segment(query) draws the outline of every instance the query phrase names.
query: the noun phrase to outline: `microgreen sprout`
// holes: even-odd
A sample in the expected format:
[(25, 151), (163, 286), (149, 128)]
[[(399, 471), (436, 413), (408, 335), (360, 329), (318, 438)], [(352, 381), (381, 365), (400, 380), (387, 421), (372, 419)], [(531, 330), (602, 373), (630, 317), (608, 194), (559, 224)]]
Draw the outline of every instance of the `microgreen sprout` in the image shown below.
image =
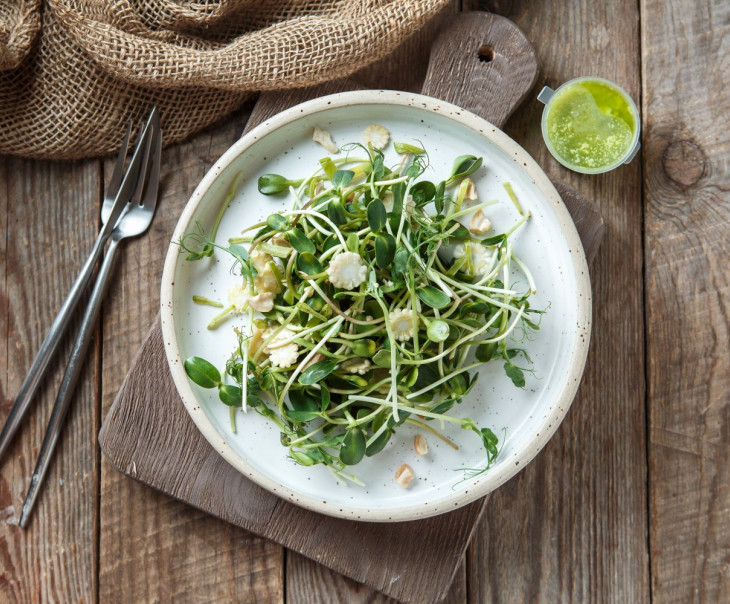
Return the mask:
[[(381, 150), (356, 143), (341, 147), (346, 157), (324, 157), (309, 177), (295, 178), (268, 173), (258, 178), (258, 190), (265, 195), (291, 195), (291, 209), (272, 214), (223, 246), (214, 242), (219, 218), (210, 238), (200, 226), (179, 242), (188, 260), (199, 260), (219, 249), (235, 258), (233, 273), (239, 275), (238, 297), (226, 306), (196, 295), (195, 303), (219, 307), (208, 328), (218, 327), (237, 314), (248, 314), (250, 331), (245, 337), (238, 331), (238, 344), (222, 373), (205, 359), (193, 356), (183, 364), (190, 380), (202, 388), (217, 390), (221, 402), (233, 409), (252, 409), (276, 424), (291, 460), (303, 466), (326, 465), (340, 478), (362, 484), (343, 470), (383, 450), (404, 422), (430, 433), (456, 449), (458, 445), (434, 427), (452, 423), (478, 436), (485, 451), (483, 472), (497, 460), (499, 439), (489, 427), (479, 427), (472, 419), (449, 413), (473, 388), (483, 363), (499, 363), (515, 387), (524, 388), (532, 364), (525, 350), (508, 346), (517, 332), (525, 339), (540, 326), (528, 299), (538, 287), (526, 264), (515, 256), (509, 237), (530, 219), (507, 182), (505, 188), (519, 214), (505, 233), (478, 237), (459, 221), (497, 202), (468, 203), (474, 173), (482, 166), (482, 158), (471, 155), (458, 156), (446, 178), (436, 183), (423, 178), (429, 159), (422, 145), (395, 142), (399, 163), (389, 167)], [(349, 156), (356, 149), (365, 152), (366, 159)], [(525, 276), (516, 285), (512, 273)], [(527, 292), (515, 286), (526, 282)], [(233, 410), (230, 425), (236, 431)]]

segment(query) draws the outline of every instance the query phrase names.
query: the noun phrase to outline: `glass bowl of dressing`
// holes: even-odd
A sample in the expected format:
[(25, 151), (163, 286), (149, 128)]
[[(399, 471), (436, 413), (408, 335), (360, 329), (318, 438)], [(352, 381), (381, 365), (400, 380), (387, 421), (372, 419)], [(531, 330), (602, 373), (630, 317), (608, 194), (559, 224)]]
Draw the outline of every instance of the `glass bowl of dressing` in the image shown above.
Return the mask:
[(574, 171), (589, 174), (604, 173), (632, 160), (640, 146), (640, 117), (635, 104), (626, 91), (610, 81), (596, 77), (581, 77), (566, 82), (555, 91), (545, 86), (537, 97), (545, 106), (542, 116), (542, 134), (550, 153), (564, 166)]

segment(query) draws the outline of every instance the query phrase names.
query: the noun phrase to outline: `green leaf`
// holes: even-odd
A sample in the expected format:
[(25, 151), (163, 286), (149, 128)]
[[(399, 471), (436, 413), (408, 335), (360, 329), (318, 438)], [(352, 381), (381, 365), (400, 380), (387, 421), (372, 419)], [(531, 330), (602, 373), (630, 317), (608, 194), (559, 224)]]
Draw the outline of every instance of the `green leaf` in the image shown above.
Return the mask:
[(220, 384), (218, 388), (220, 400), (229, 407), (238, 407), (242, 406), (242, 390), (239, 386), (228, 384)]
[(459, 396), (463, 396), (467, 390), (468, 384), (466, 379), (463, 373), (455, 376), (449, 380), (448, 380), (447, 384), (453, 393)]
[(446, 183), (445, 181), (441, 181), (436, 188), (436, 192), (434, 196), (434, 200), (435, 208), (438, 215), (443, 213), (445, 198), (445, 189)]
[(486, 314), (491, 311), (490, 307), (485, 303), (480, 301), (476, 302), (472, 301), (465, 304), (460, 308), (460, 315), (464, 316), (468, 314)]
[(427, 326), (427, 335), (430, 340), (437, 343), (444, 342), (448, 337), (450, 332), (450, 328), (449, 324), (442, 320), (434, 320)]
[(393, 268), (393, 272), (395, 276), (402, 276), (406, 274), (408, 270), (408, 264), (410, 255), (406, 247), (399, 247), (396, 251), (394, 257)]
[(370, 358), (375, 354), (376, 350), (376, 345), (375, 341), (368, 339), (362, 339), (354, 341), (350, 344), (350, 348), (353, 354), (357, 356)]
[(184, 363), (185, 370), (189, 378), (196, 384), (204, 388), (215, 388), (221, 381), (221, 375), (217, 368), (209, 362), (199, 357), (194, 356), (187, 359)]
[(384, 269), (389, 268), (393, 261), (396, 249), (396, 245), (395, 238), (388, 233), (380, 233), (375, 238), (375, 254), (376, 262), (379, 267)]
[(360, 241), (357, 233), (350, 233), (346, 239), (346, 244), (347, 250), (353, 253), (359, 253), (359, 245)]
[(438, 288), (431, 286), (424, 286), (416, 290), (416, 294), (422, 302), (434, 309), (442, 309), (449, 305), (452, 299)]
[(497, 342), (482, 344), (476, 347), (475, 355), (478, 361), (483, 362), (487, 362), (491, 360), (494, 356), (497, 350)]
[(432, 182), (426, 181), (422, 181), (415, 184), (411, 189), (411, 196), (418, 207), (422, 207), (432, 200), (433, 200), (436, 194), (436, 187)]
[(458, 179), (466, 177), (476, 171), (482, 164), (482, 157), (478, 158), (473, 155), (463, 155), (456, 158), (451, 175), (447, 182), (450, 183)]
[(259, 192), (265, 195), (274, 195), (288, 191), (290, 186), (296, 186), (300, 183), (286, 179), (284, 176), (274, 174), (264, 174), (258, 178), (258, 188)]
[(346, 433), (340, 451), (339, 457), (341, 462), (346, 465), (355, 465), (361, 461), (365, 455), (366, 445), (366, 440), (365, 433), (360, 427), (352, 427)]
[(446, 399), (430, 409), (431, 412), (435, 414), (444, 414), (451, 409), (456, 401), (454, 398), (448, 398)]
[(324, 384), (320, 384), (321, 390), (320, 389), (321, 397), (321, 401), (320, 410), (323, 414), (329, 407), (331, 399), (330, 391)]
[(332, 180), (333, 186), (339, 190), (341, 190), (349, 184), (353, 178), (355, 174), (352, 170), (337, 170), (333, 175)]
[(386, 429), (371, 444), (367, 447), (365, 452), (366, 456), (370, 457), (382, 451), (390, 439), (393, 432), (390, 429)]
[(310, 385), (319, 382), (333, 372), (337, 366), (337, 362), (329, 360), (325, 360), (314, 364), (309, 367), (301, 373), (298, 379), (299, 383), (306, 385)]
[(379, 233), (385, 226), (387, 219), (387, 213), (383, 202), (379, 199), (373, 199), (367, 207), (367, 216), (369, 227), (373, 233)]
[(306, 252), (298, 255), (297, 264), (301, 271), (308, 275), (316, 275), (323, 272), (324, 269), (318, 259), (311, 253)]
[(425, 150), (419, 147), (405, 143), (398, 142), (394, 142), (394, 148), (397, 154), (424, 154)]
[(326, 158), (320, 159), (319, 162), (327, 176), (330, 181), (332, 181), (337, 170), (335, 165), (331, 158), (327, 157)]
[(506, 374), (512, 381), (515, 386), (519, 388), (523, 388), (526, 383), (524, 374), (522, 370), (518, 367), (511, 363), (504, 363), (504, 369)]
[(312, 420), (320, 416), (319, 411), (305, 411), (289, 410), (285, 412), (287, 417), (296, 422), (307, 422)]
[(322, 253), (326, 252), (333, 247), (339, 244), (339, 239), (334, 235), (330, 235), (323, 241), (322, 246)]
[(294, 450), (293, 449), (289, 451), (289, 456), (295, 461), (301, 465), (306, 466), (311, 466), (315, 464), (315, 462), (306, 452)]
[(333, 198), (327, 205), (327, 214), (330, 220), (337, 225), (341, 225), (347, 223), (347, 218), (344, 207), (341, 201), (337, 198)]
[(284, 217), (279, 214), (272, 214), (268, 216), (266, 222), (271, 228), (275, 230), (286, 230), (290, 226), (288, 222)]
[(294, 410), (301, 411), (312, 411), (317, 412), (319, 408), (318, 399), (320, 397), (314, 397), (310, 395), (303, 389), (298, 390), (292, 389), (289, 392), (289, 400)]
[(373, 356), (372, 360), (375, 366), (386, 368), (390, 368), (391, 364), (391, 352), (388, 350), (381, 349)]
[(312, 241), (305, 235), (303, 231), (298, 228), (293, 228), (287, 232), (287, 237), (293, 248), (300, 253), (308, 253), (312, 254), (316, 251), (316, 247)]
[(481, 245), (493, 246), (497, 246), (501, 245), (506, 238), (505, 234), (499, 234), (481, 240)]

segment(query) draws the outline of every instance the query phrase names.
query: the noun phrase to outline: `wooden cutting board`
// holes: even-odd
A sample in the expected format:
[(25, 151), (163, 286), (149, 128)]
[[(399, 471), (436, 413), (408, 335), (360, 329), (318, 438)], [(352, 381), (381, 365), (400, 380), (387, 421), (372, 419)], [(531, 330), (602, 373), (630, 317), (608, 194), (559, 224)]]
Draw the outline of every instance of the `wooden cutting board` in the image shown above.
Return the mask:
[[(438, 517), (403, 523), (364, 523), (328, 517), (298, 507), (271, 494), (244, 478), (213, 450), (194, 425), (179, 398), (168, 369), (158, 320), (141, 348), (102, 427), (98, 442), (113, 467), (137, 480), (211, 514), (285, 546), (401, 601), (436, 602), (446, 594), (488, 497)], [(462, 106), (501, 127), (531, 89), (538, 75), (534, 50), (518, 28), (506, 19), (485, 13), (468, 13), (459, 16), (435, 39), (423, 93)], [(315, 88), (262, 94), (250, 118), (246, 131), (286, 108), (321, 95), (359, 88), (351, 82), (343, 80)], [(596, 207), (568, 187), (556, 185), (577, 226), (589, 260), (595, 255), (603, 235), (603, 223)]]

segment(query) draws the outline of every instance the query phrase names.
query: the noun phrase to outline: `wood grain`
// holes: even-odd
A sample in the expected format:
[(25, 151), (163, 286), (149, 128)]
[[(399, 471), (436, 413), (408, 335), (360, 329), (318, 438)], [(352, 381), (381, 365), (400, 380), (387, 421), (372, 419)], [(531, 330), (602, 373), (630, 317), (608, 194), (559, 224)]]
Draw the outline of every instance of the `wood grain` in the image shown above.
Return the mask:
[(593, 279), (594, 316), (592, 342), (582, 386), (563, 424), (541, 454), (526, 469), (494, 493), (473, 541), (469, 557), (469, 600), (473, 602), (512, 602), (599, 601), (640, 602), (649, 600), (649, 565), (647, 543), (647, 484), (643, 318), (641, 168), (639, 161), (600, 176), (582, 176), (562, 168), (548, 153), (540, 135), (541, 107), (534, 97), (542, 84), (554, 86), (579, 75), (598, 75), (618, 82), (638, 101), (640, 92), (638, 6), (631, 3), (599, 3), (583, 0), (540, 3), (516, 0), (485, 3), (516, 22), (536, 48), (541, 74), (532, 96), (506, 125), (507, 132), (533, 155), (553, 179), (564, 181), (598, 204), (606, 224), (606, 238), (594, 262)]
[(730, 168), (727, 161), (730, 156), (730, 98), (727, 93), (730, 66), (725, 49), (730, 31), (730, 4), (643, 1), (642, 6), (642, 37), (645, 191), (645, 227), (649, 404), (649, 428), (652, 595), (660, 602), (718, 602), (730, 600), (730, 392)]
[[(206, 510), (303, 552), (308, 556), (394, 596), (412, 601), (430, 601), (445, 595), (475, 521), (484, 505), (482, 501), (444, 517), (399, 525), (360, 524), (334, 519), (326, 519), (275, 499), (234, 472), (210, 449), (182, 410), (175, 396), (168, 398), (168, 391), (175, 391), (165, 367), (159, 330), (155, 329), (143, 348), (106, 422), (101, 441), (105, 452), (117, 467), (143, 481)], [(287, 598), (293, 601), (313, 595), (301, 587), (310, 583), (298, 580), (298, 576), (327, 576), (328, 580), (318, 581), (323, 597), (334, 588), (340, 596), (351, 584), (293, 555), (287, 575)], [(351, 87), (347, 82), (337, 82), (317, 89), (263, 94), (253, 112), (249, 123), (260, 122), (290, 105), (300, 101)], [(495, 122), (504, 118), (524, 96), (532, 82), (527, 79), (510, 90), (495, 88), (476, 109)], [(575, 192), (565, 191), (571, 198), (573, 210), (584, 217), (582, 224), (593, 227), (590, 217), (600, 226), (600, 215), (590, 213), (590, 204), (581, 203)], [(473, 15), (458, 19), (471, 34), (502, 19)], [(431, 69), (431, 93), (446, 90), (445, 79), (434, 77)], [(462, 573), (452, 592), (456, 599), (466, 591)], [(380, 551), (380, 560), (360, 556), (358, 551)], [(439, 543), (437, 564), (428, 563), (434, 552), (430, 543)], [(484, 67), (474, 54), (469, 69), (482, 71)], [(425, 576), (413, 572), (414, 567), (434, 569)], [(452, 43), (450, 53), (460, 55), (462, 46)], [(376, 597), (358, 588), (358, 599)], [(392, 542), (387, 549), (380, 545), (386, 533)], [(593, 229), (590, 248), (601, 242)], [(440, 60), (448, 59), (449, 51), (442, 45)], [(354, 540), (360, 543), (360, 550), (353, 551), (348, 545)], [(534, 58), (528, 54), (521, 64), (532, 62), (534, 75)], [(525, 42), (511, 32), (511, 43)], [(134, 425), (130, 435), (120, 434), (120, 428), (128, 429)], [(335, 540), (330, 537), (335, 534), (352, 538)], [(138, 411), (147, 409), (143, 418)]]
[[(127, 479), (104, 463), (101, 470), (100, 600), (106, 602), (161, 601), (213, 601), (278, 602), (283, 600), (283, 553), (280, 547), (201, 513)], [(161, 196), (152, 226), (144, 237), (129, 242), (116, 269), (115, 280), (104, 307), (103, 320), (104, 339), (102, 404), (105, 415), (131, 364), (130, 352), (140, 347), (157, 313), (163, 259), (180, 212), (195, 187), (212, 164), (238, 137), (248, 113), (242, 112), (223, 126), (195, 137), (187, 143), (164, 151), (162, 164)]]
[[(99, 456), (95, 443), (99, 422), (97, 399), (99, 346), (93, 345), (82, 378), (29, 528), (23, 531), (16, 525), (70, 347), (63, 345), (29, 413), (0, 467), (0, 601), (91, 601), (95, 597), (97, 578), (96, 562), (98, 519), (97, 511), (98, 485), (96, 470)], [(0, 392), (2, 399), (0, 422), (4, 421), (22, 381), (56, 313), (90, 249), (97, 232), (100, 169), (97, 161), (49, 164), (2, 157), (0, 164), (0, 213), (4, 230), (2, 278), (0, 296), (3, 351), (0, 355)], [(71, 335), (78, 326), (72, 322)]]

